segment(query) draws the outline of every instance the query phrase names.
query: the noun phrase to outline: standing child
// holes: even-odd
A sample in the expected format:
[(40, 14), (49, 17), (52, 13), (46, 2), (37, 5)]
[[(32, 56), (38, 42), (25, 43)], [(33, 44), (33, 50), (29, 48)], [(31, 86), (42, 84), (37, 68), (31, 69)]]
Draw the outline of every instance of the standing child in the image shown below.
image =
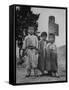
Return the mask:
[(49, 75), (56, 76), (57, 76), (58, 65), (57, 62), (57, 48), (54, 42), (55, 42), (55, 35), (54, 34), (50, 34), (49, 36), (49, 40), (50, 42), (47, 46), (48, 50), (47, 51), (47, 58), (46, 62), (47, 60), (46, 65), (46, 70), (47, 70)]
[(36, 75), (37, 77), (37, 69), (38, 59), (38, 55), (37, 51), (38, 47), (38, 40), (36, 36), (34, 34), (34, 27), (33, 26), (29, 26), (28, 29), (28, 36), (26, 36), (24, 41), (23, 48), (25, 50), (26, 56), (26, 62), (27, 68), (26, 66), (27, 70), (27, 74), (26, 77), (29, 77), (31, 74), (31, 70), (33, 69), (35, 77)]
[(46, 32), (42, 32), (41, 35), (41, 39), (39, 43), (39, 53), (40, 51), (38, 62), (38, 68), (42, 73), (43, 76), (44, 74), (45, 69), (46, 71), (46, 65), (47, 53), (46, 48), (47, 50), (47, 42), (46, 37), (47, 39), (47, 33)]

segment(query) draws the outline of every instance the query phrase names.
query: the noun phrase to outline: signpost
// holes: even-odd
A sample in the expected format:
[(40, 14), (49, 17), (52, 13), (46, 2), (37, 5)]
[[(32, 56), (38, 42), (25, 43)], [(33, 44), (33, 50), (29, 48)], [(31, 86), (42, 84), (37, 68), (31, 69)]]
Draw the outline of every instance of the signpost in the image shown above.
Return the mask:
[(59, 25), (55, 23), (49, 23), (49, 34), (52, 33), (56, 35), (57, 36), (59, 36)]
[(48, 35), (52, 34), (51, 33), (55, 35), (55, 36), (59, 36), (59, 25), (55, 23), (55, 17), (53, 16), (49, 16), (48, 29)]

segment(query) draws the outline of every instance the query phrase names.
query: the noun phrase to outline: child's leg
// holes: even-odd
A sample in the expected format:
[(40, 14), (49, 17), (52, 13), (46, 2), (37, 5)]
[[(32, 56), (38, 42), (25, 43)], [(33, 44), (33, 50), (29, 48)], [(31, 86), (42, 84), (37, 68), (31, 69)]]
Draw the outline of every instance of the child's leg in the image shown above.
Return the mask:
[(29, 68), (28, 70), (27, 68), (27, 73), (26, 77), (29, 77), (31, 74), (31, 68)]
[(27, 65), (27, 73), (26, 77), (29, 77), (31, 74), (31, 66), (30, 61)]
[(52, 75), (52, 71), (48, 71), (48, 75)]
[(36, 76), (37, 78), (38, 74), (37, 68), (34, 68), (34, 76)]
[(55, 77), (59, 77), (58, 73), (56, 72), (58, 71), (53, 71)]
[(52, 76), (55, 77), (56, 75), (54, 71), (52, 71)]

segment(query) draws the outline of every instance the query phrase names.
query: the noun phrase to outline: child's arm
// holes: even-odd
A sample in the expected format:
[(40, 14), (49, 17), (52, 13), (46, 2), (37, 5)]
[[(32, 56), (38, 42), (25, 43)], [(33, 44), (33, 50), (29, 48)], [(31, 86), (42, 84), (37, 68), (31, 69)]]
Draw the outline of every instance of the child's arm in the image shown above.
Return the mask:
[(56, 45), (54, 45), (53, 50), (54, 53), (57, 53), (57, 49)]
[(35, 44), (37, 49), (38, 49), (38, 40), (36, 36), (35, 40)]
[(38, 43), (38, 51), (40, 55), (40, 40)]
[(47, 46), (47, 54), (51, 53), (50, 52), (50, 43), (48, 43)]
[(25, 40), (24, 39), (22, 49), (25, 49), (26, 47), (26, 37)]
[(47, 45), (49, 43), (51, 42), (48, 40), (46, 40)]
[(23, 42), (23, 46), (22, 47), (24, 55), (26, 55), (27, 49), (26, 51), (27, 47), (27, 38), (26, 36)]
[(36, 50), (36, 54), (39, 53), (39, 46), (38, 42), (39, 44), (37, 37), (35, 39)]

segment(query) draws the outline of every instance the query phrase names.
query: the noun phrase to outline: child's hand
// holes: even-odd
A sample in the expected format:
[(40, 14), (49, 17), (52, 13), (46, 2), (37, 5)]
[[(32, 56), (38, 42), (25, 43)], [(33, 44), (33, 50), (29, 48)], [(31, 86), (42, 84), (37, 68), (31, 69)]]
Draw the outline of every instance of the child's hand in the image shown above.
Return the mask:
[(35, 55), (39, 54), (38, 53), (37, 49), (35, 52)]
[(52, 52), (57, 53), (57, 50), (55, 50)]
[(26, 68), (26, 64), (24, 62), (22, 66), (24, 68)]

